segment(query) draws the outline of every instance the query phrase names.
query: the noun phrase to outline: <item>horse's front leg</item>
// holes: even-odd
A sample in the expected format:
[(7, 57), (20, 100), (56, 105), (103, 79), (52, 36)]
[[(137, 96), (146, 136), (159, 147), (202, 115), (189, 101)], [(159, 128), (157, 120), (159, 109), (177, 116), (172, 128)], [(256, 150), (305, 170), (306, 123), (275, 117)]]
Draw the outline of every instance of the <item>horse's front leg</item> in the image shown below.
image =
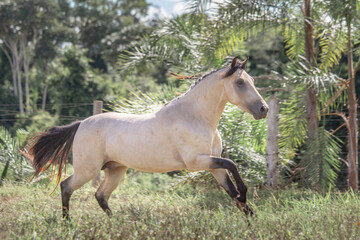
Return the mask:
[[(233, 161), (229, 159), (210, 156), (203, 155), (199, 155), (196, 160), (193, 166), (197, 170), (207, 170), (211, 172), (214, 176), (218, 182), (235, 201), (237, 206), (240, 210), (244, 211), (246, 215), (250, 214), (252, 216), (253, 212), (249, 206), (246, 203), (247, 186), (244, 183), (239, 173), (236, 165)], [(236, 183), (237, 188), (232, 181), (227, 171), (228, 171), (232, 174), (234, 178)]]
[(240, 194), (238, 190), (235, 186), (228, 173), (227, 170), (223, 169), (212, 169), (214, 170), (209, 170), (213, 175), (217, 181), (224, 189), (235, 202), (237, 207), (247, 215), (253, 215), (253, 211), (252, 210), (246, 203), (246, 190), (244, 191)]

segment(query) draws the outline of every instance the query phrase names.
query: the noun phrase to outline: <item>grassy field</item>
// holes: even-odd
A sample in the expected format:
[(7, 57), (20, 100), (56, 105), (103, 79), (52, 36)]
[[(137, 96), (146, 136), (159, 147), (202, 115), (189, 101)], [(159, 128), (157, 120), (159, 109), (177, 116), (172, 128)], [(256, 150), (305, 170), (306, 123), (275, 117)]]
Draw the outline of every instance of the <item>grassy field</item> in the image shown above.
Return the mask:
[(51, 197), (52, 186), (47, 187), (43, 184), (35, 184), (25, 183), (21, 184), (5, 183), (0, 188), (0, 239), (360, 239), (360, 195), (349, 193), (319, 193), (308, 190), (291, 188), (279, 191), (258, 191), (256, 199), (251, 188), (249, 193), (250, 203), (256, 213), (256, 217), (246, 218), (236, 207), (226, 193), (213, 184), (200, 184), (195, 186), (185, 185), (177, 188), (173, 187), (179, 179), (175, 179), (163, 174), (140, 174), (135, 177), (128, 179), (113, 194), (109, 203), (114, 213), (113, 217), (108, 218), (98, 205), (94, 197), (95, 189), (88, 184), (81, 189), (75, 192), (70, 203), (72, 220), (68, 222), (61, 219), (61, 204), (59, 188)]

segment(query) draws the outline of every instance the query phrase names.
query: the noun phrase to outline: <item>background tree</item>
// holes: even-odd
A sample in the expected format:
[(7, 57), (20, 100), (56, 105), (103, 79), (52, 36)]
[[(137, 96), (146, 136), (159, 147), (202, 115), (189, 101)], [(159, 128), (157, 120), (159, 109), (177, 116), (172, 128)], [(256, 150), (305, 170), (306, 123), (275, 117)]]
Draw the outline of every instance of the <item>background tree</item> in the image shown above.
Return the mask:
[[(348, 104), (348, 117), (343, 116), (348, 133), (348, 146), (347, 144), (348, 152), (347, 158), (348, 176), (348, 185), (351, 190), (358, 191), (358, 174), (359, 170), (358, 165), (358, 138), (357, 103), (355, 79), (355, 75), (353, 55), (354, 50), (353, 48), (354, 30), (353, 25), (359, 24), (360, 16), (359, 12), (360, 8), (360, 4), (357, 0), (335, 1), (326, 1), (329, 10), (329, 14), (337, 24), (341, 24), (345, 22), (342, 32), (346, 34), (346, 38), (344, 41), (347, 46), (346, 50), (348, 71), (347, 74), (347, 80), (348, 88), (347, 86)], [(355, 27), (355, 31), (359, 31)]]
[[(25, 85), (25, 99), (26, 111), (30, 113), (30, 98), (29, 75), (32, 60), (35, 54), (35, 48), (37, 43), (42, 36), (57, 23), (57, 17), (59, 13), (58, 5), (53, 1), (35, 0), (37, 1), (19, 0), (14, 1), (3, 1), (0, 5), (0, 14), (2, 22), (0, 33), (1, 43), (2, 41), (1, 48), (7, 57), (11, 66), (13, 77), (13, 84), (14, 94), (19, 96), (19, 108), (20, 114), (24, 114), (23, 99), (23, 85)], [(22, 72), (25, 78), (25, 83), (23, 84), (22, 78)]]
[(116, 61), (118, 54), (130, 46), (129, 45), (147, 32), (148, 27), (139, 19), (147, 14), (148, 3), (144, 0), (137, 0), (133, 1), (129, 0), (122, 1), (118, 0), (99, 0), (79, 1), (73, 1), (72, 13), (73, 19), (71, 23), (72, 27), (78, 31), (78, 43), (84, 48), (88, 49), (86, 56), (92, 60), (91, 66), (106, 72), (109, 64), (113, 65)]

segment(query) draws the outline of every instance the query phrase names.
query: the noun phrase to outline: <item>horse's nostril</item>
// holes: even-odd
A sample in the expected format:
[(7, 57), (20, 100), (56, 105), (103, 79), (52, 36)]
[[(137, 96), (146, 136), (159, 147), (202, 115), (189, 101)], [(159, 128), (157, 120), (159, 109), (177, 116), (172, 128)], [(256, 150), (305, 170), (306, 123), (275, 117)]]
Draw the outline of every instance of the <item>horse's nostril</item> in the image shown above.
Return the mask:
[(260, 112), (263, 112), (261, 113), (266, 112), (266, 109), (263, 105), (260, 109)]

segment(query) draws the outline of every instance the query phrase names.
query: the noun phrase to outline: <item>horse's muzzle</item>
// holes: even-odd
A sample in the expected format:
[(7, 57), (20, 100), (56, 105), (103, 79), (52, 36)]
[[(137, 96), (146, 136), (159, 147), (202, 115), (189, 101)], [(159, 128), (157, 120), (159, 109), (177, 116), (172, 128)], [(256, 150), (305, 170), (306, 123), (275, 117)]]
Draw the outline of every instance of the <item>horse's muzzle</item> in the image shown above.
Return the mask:
[(269, 109), (268, 105), (266, 103), (260, 102), (257, 107), (257, 110), (253, 113), (253, 117), (257, 120), (264, 118), (267, 116), (267, 113)]

